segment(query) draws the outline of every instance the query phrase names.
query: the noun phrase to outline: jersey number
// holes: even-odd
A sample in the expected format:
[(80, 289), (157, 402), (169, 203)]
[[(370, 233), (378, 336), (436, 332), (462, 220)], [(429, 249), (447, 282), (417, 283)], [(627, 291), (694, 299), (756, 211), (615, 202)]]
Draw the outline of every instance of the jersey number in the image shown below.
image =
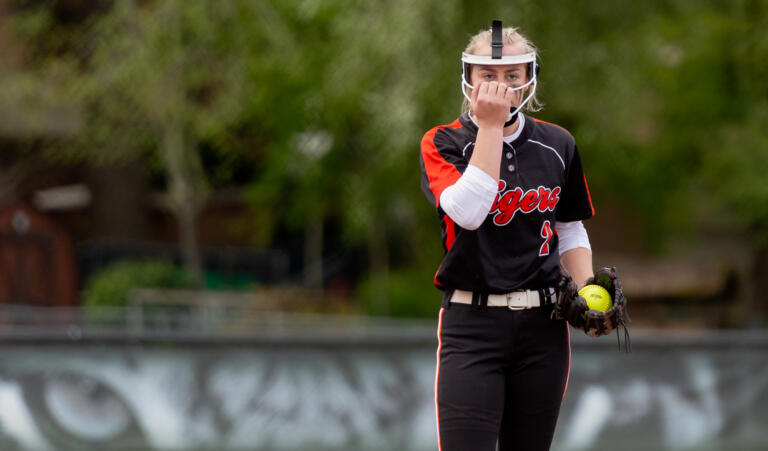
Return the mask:
[(550, 248), (549, 244), (553, 236), (553, 232), (549, 220), (544, 220), (541, 230), (540, 235), (546, 241), (540, 246), (539, 256), (547, 256), (550, 252)]

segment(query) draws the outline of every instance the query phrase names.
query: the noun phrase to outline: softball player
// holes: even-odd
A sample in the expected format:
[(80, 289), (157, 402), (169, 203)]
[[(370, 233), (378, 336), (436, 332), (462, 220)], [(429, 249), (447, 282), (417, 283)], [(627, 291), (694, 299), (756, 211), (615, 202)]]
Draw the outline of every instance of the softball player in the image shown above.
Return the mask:
[[(523, 109), (534, 110), (540, 107), (535, 97), (538, 69), (536, 48), (514, 28), (504, 28), (495, 20), (492, 28), (473, 36), (462, 57), (462, 91), (466, 99), (464, 114), (450, 124), (437, 126), (426, 133), (421, 142), (422, 189), (440, 216), (445, 254), (434, 281), (444, 294), (439, 319), (435, 397), (440, 451), (522, 450), (549, 450), (569, 372), (570, 352), (568, 325), (562, 318), (586, 313), (574, 289), (594, 277), (589, 239), (581, 221), (593, 216), (594, 212), (577, 148), (571, 134), (561, 127), (521, 114)], [(610, 324), (589, 333), (600, 336), (613, 330)], [(558, 282), (565, 280), (571, 290), (557, 290)], [(574, 278), (561, 274), (561, 264)]]

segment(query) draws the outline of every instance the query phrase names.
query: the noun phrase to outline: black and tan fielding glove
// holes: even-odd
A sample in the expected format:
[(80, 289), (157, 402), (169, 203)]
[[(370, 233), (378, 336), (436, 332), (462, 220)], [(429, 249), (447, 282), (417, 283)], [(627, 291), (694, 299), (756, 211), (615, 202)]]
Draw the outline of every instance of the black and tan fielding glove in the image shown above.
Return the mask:
[[(552, 314), (553, 318), (567, 320), (573, 327), (584, 330), (588, 336), (596, 337), (609, 334), (615, 329), (620, 327), (624, 329), (625, 349), (628, 353), (630, 347), (629, 336), (625, 322), (627, 301), (623, 292), (616, 268), (603, 268), (596, 272), (594, 277), (587, 280), (586, 285), (595, 284), (604, 287), (611, 297), (611, 307), (605, 312), (588, 308), (585, 298), (578, 294), (578, 287), (566, 269), (562, 268), (557, 284), (558, 294), (557, 302)], [(617, 331), (617, 338), (621, 347), (620, 338)]]

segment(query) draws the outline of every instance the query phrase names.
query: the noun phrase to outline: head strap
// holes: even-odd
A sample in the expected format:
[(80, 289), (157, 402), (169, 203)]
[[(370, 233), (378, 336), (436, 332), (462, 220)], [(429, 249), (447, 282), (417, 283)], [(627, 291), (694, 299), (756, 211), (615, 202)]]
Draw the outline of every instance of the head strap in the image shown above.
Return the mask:
[(492, 37), (491, 41), (492, 53), (492, 59), (501, 59), (503, 46), (504, 46), (502, 36), (502, 20), (492, 20)]

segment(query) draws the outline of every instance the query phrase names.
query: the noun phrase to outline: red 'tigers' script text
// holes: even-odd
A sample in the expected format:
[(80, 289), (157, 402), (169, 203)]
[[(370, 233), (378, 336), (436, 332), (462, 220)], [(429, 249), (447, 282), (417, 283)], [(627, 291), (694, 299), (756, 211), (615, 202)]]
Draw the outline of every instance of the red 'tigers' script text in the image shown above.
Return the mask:
[(499, 191), (490, 210), (489, 214), (494, 215), (493, 221), (496, 225), (503, 226), (510, 222), (519, 209), (522, 213), (529, 213), (535, 210), (542, 212), (553, 211), (559, 201), (560, 187), (550, 188), (540, 186), (535, 189), (531, 189), (525, 192), (519, 187), (505, 191), (507, 183), (503, 180), (499, 182)]

